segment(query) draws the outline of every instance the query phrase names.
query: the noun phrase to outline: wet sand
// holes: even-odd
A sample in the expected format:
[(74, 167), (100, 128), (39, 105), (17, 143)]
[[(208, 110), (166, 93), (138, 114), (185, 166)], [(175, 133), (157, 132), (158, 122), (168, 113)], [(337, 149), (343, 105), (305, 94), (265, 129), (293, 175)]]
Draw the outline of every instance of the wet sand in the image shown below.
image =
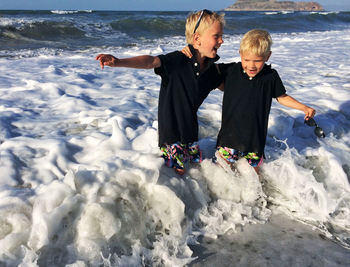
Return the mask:
[(318, 230), (313, 230), (311, 226), (295, 221), (280, 214), (271, 216), (270, 221), (265, 224), (246, 225), (235, 233), (221, 236), (216, 239), (202, 237), (199, 245), (191, 246), (197, 259), (192, 262), (189, 266), (194, 267), (214, 266), (218, 267), (231, 266), (315, 266), (350, 266), (350, 250), (343, 247), (333, 241), (328, 239)]

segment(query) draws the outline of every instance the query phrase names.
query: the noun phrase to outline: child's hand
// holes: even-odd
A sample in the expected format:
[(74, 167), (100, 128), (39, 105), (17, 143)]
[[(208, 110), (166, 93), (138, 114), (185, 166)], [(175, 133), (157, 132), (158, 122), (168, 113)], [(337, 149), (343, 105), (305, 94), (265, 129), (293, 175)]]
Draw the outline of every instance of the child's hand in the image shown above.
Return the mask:
[(117, 62), (120, 60), (112, 55), (108, 54), (98, 54), (100, 55), (96, 56), (96, 60), (99, 60), (100, 62), (101, 69), (104, 69), (104, 66), (108, 66), (113, 67), (117, 66)]
[(307, 120), (310, 118), (314, 117), (315, 113), (316, 115), (316, 110), (310, 107), (305, 105), (305, 108), (303, 110), (305, 114), (305, 115), (304, 119)]
[(188, 58), (192, 58), (193, 55), (192, 54), (189, 47), (187, 46), (186, 46), (180, 51), (188, 57)]

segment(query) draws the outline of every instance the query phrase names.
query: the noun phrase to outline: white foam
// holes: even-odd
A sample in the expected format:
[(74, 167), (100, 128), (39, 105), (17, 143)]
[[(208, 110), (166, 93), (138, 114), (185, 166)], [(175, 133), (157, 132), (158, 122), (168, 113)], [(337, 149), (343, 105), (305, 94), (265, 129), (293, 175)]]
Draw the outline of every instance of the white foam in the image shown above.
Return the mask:
[[(262, 169), (263, 187), (254, 171), (243, 160), (236, 165), (238, 172), (229, 174), (212, 163), (209, 158), (214, 154), (215, 138), (220, 126), (222, 93), (213, 91), (199, 110), (200, 144), (207, 159), (198, 167), (191, 167), (187, 175), (181, 178), (162, 166), (157, 137), (157, 109), (160, 79), (152, 70), (139, 70), (106, 68), (102, 71), (94, 58), (96, 51), (72, 52), (46, 49), (19, 51), (17, 59), (0, 58), (0, 72), (7, 75), (0, 78), (0, 261), (13, 265), (37, 264), (47, 266), (57, 257), (70, 266), (85, 266), (104, 263), (121, 266), (163, 264), (167, 266), (184, 266), (192, 260), (192, 253), (188, 245), (201, 234), (215, 238), (220, 234), (233, 233), (246, 224), (266, 223), (274, 212), (279, 210), (322, 231), (344, 247), (348, 246), (350, 209), (349, 198), (350, 155), (349, 54), (349, 30), (287, 34), (273, 34), (273, 52), (270, 62), (277, 69), (285, 84), (288, 94), (317, 109), (316, 121), (325, 131), (326, 139), (317, 139), (312, 128), (304, 125), (302, 112), (285, 108), (274, 101), (271, 111), (265, 163)], [(121, 55), (152, 54), (165, 53), (180, 49), (185, 41), (183, 37), (175, 37), (132, 49), (118, 48)], [(238, 36), (225, 36), (225, 42), (219, 51), (222, 63), (238, 59)]]

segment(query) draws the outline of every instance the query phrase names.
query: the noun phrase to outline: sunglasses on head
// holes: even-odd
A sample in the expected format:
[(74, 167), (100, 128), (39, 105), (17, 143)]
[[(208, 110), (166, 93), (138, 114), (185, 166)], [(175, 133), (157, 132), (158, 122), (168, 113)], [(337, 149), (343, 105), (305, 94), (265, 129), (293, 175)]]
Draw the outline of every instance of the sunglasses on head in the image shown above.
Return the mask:
[(205, 9), (204, 8), (201, 12), (199, 17), (196, 23), (193, 33), (195, 33), (198, 28), (200, 24), (200, 22), (204, 14), (212, 15), (213, 13), (212, 11)]
[(312, 118), (308, 118), (310, 119), (306, 119), (305, 118), (304, 123), (307, 125), (311, 127), (315, 127), (314, 131), (315, 135), (321, 138), (321, 137), (324, 138), (325, 136), (325, 134), (322, 128), (318, 126), (314, 119)]

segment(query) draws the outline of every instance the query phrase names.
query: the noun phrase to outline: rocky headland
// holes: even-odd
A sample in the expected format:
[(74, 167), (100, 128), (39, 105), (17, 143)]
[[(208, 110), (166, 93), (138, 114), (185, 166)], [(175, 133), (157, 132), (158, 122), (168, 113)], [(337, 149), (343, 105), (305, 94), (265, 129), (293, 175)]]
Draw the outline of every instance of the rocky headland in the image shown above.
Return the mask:
[(317, 2), (298, 2), (288, 1), (266, 0), (237, 0), (236, 3), (224, 9), (226, 11), (324, 11), (323, 7)]

